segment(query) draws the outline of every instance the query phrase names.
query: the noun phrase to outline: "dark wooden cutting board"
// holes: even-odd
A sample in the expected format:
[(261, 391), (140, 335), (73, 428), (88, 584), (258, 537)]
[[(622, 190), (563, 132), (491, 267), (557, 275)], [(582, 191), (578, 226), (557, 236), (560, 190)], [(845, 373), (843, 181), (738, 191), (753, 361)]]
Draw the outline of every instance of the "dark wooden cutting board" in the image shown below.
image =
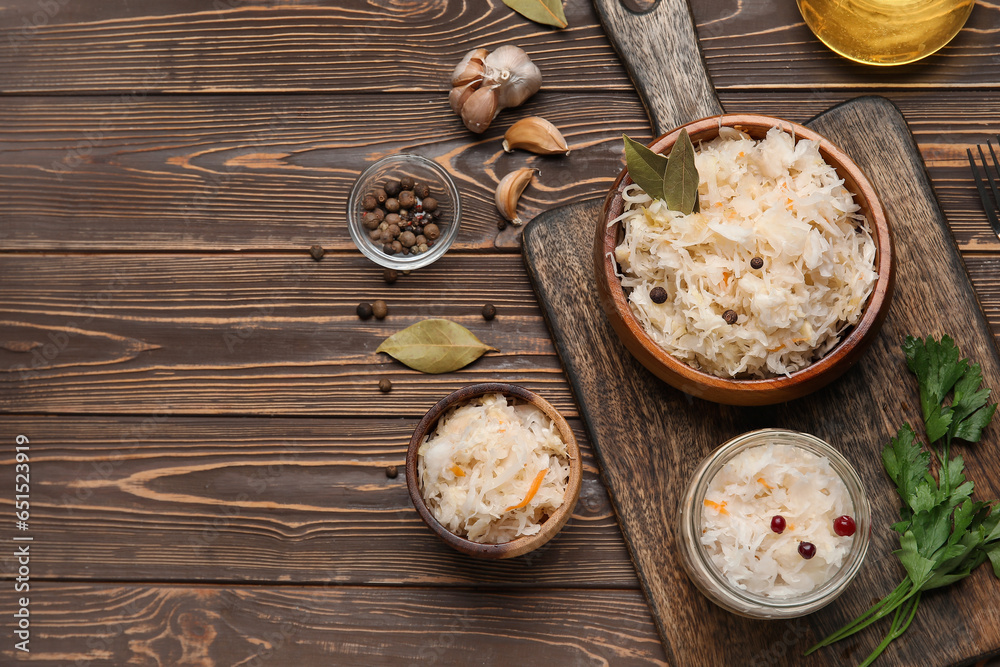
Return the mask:
[[(526, 227), (523, 239), (525, 261), (595, 449), (626, 540), (670, 660), (676, 665), (849, 664), (861, 661), (881, 639), (888, 621), (804, 659), (801, 652), (893, 589), (905, 573), (891, 552), (898, 544), (890, 525), (897, 520), (897, 497), (881, 466), (879, 450), (904, 421), (920, 425), (915, 379), (908, 373), (899, 345), (906, 335), (952, 335), (966, 355), (982, 364), (986, 384), (1000, 391), (1000, 357), (905, 120), (887, 99), (864, 96), (831, 109), (807, 124), (851, 154), (880, 192), (894, 230), (898, 253), (896, 294), (879, 338), (859, 363), (834, 384), (806, 398), (777, 406), (745, 408), (713, 404), (684, 394), (663, 383), (633, 359), (615, 335), (598, 303), (591, 249), (602, 201), (593, 200), (543, 213)], [(839, 447), (860, 472), (871, 497), (874, 522), (871, 549), (861, 574), (841, 598), (814, 615), (790, 621), (755, 621), (727, 613), (706, 600), (688, 580), (681, 567), (674, 532), (677, 503), (688, 478), (702, 458), (721, 443), (742, 432), (763, 427), (781, 427), (810, 432)], [(653, 121), (655, 135), (697, 117), (721, 112), (700, 60), (686, 4), (680, 0), (662, 0), (656, 10), (644, 15), (625, 10), (614, 0), (595, 0), (612, 40), (627, 65)], [(987, 565), (959, 585), (924, 596), (920, 611), (906, 635), (889, 646), (878, 665), (944, 665), (961, 663), (1000, 652), (1000, 586)], [(959, 446), (980, 499), (1000, 497), (1000, 425), (994, 423), (977, 446)]]

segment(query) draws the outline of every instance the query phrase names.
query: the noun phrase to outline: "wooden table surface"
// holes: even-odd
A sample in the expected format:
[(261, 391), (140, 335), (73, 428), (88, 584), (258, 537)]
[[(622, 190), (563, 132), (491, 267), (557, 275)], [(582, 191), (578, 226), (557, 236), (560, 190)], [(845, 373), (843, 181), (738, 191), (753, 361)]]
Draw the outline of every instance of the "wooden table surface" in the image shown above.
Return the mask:
[[(666, 662), (566, 381), (522, 264), (517, 229), (498, 231), (492, 193), (499, 177), (524, 164), (542, 169), (522, 201), (524, 216), (604, 192), (622, 166), (620, 134), (649, 137), (648, 119), (588, 0), (566, 0), (567, 30), (532, 25), (497, 1), (346, 0), (313, 4), (274, 1), (14, 0), (0, 7), (0, 389), (0, 507), (9, 513), (1, 528), (0, 662), (95, 665), (661, 664)], [(842, 100), (874, 92), (894, 100), (909, 121), (993, 331), (1000, 337), (1000, 241), (989, 229), (969, 173), (964, 149), (1000, 132), (1000, 5), (980, 2), (954, 42), (929, 60), (898, 68), (868, 68), (839, 59), (810, 35), (791, 0), (769, 3), (708, 0), (692, 4), (707, 67), (727, 111), (760, 112), (802, 121)], [(489, 380), (511, 381), (540, 393), (570, 418), (585, 451), (585, 477), (576, 513), (556, 540), (537, 553), (508, 562), (482, 564), (450, 551), (423, 526), (410, 504), (399, 468), (415, 421), (438, 399), (462, 385)], [(347, 191), (366, 163), (400, 151), (427, 155), (452, 171), (467, 211), (456, 244), (441, 261), (389, 285), (352, 245), (343, 217)], [(448, 74), (467, 49), (506, 43), (522, 46), (544, 72), (543, 90), (519, 109), (504, 112), (482, 137), (469, 134), (447, 106)], [(499, 349), (456, 374), (422, 376), (374, 352), (383, 337), (431, 315), (456, 320)], [(503, 153), (498, 138), (513, 119), (541, 114), (561, 127), (574, 151), (567, 159)], [(30, 653), (15, 651), (17, 544), (30, 548)], [(15, 436), (30, 439), (30, 519), (28, 531), (14, 530)], [(361, 322), (353, 312), (358, 301), (387, 300), (389, 318)], [(479, 316), (485, 301), (500, 313), (491, 323)], [(313, 243), (328, 250), (320, 263), (308, 256)], [(392, 393), (379, 393), (379, 378), (392, 379)]]

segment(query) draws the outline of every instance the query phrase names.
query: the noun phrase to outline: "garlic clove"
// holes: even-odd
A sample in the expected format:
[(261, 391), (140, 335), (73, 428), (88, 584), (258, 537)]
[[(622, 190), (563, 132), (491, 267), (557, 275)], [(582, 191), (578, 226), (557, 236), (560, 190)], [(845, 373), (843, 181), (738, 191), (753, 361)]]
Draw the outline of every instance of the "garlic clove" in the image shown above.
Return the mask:
[(484, 59), (490, 52), (484, 48), (477, 48), (468, 52), (454, 70), (451, 79), (452, 86), (462, 86), (476, 79), (482, 78), (484, 67)]
[(463, 107), (468, 99), (481, 85), (481, 79), (476, 79), (461, 86), (453, 87), (449, 94), (449, 101), (452, 111), (457, 114), (461, 115)]
[(539, 169), (524, 167), (508, 174), (500, 181), (495, 192), (495, 203), (498, 210), (504, 218), (517, 227), (524, 222), (518, 217), (516, 210), (521, 195)]
[(518, 121), (507, 130), (504, 136), (503, 147), (506, 152), (511, 152), (516, 149), (521, 149), (542, 155), (556, 155), (561, 154), (568, 155), (570, 150), (562, 134), (552, 123), (538, 116), (531, 116)]
[(481, 133), (486, 130), (499, 111), (496, 92), (492, 87), (481, 86), (466, 99), (461, 107), (460, 114), (466, 127), (472, 132)]
[(484, 58), (484, 84), (497, 86), (499, 108), (517, 107), (539, 90), (541, 85), (541, 73), (537, 67), (523, 50), (513, 45), (502, 45)]

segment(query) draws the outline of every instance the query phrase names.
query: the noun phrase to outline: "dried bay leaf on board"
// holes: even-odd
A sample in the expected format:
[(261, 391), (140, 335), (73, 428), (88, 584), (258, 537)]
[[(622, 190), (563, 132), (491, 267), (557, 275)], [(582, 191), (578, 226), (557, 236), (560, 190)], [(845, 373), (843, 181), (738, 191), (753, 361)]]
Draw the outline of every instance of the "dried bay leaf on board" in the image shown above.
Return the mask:
[(635, 183), (653, 199), (664, 199), (664, 175), (668, 162), (667, 158), (653, 151), (642, 144), (633, 140), (625, 135), (623, 135), (626, 164), (630, 178)]
[(555, 26), (561, 28), (567, 27), (568, 23), (563, 10), (562, 0), (503, 0), (504, 4), (523, 16), (538, 23)]
[(694, 147), (686, 130), (681, 130), (680, 134), (671, 150), (663, 175), (662, 186), (663, 198), (669, 208), (686, 215), (698, 210), (698, 197), (699, 175), (695, 164)]
[(449, 372), (461, 369), (487, 352), (497, 350), (483, 343), (470, 331), (461, 325), (446, 319), (428, 319), (416, 323), (394, 334), (382, 342), (376, 351), (388, 354), (409, 367), (422, 372), (436, 374)]

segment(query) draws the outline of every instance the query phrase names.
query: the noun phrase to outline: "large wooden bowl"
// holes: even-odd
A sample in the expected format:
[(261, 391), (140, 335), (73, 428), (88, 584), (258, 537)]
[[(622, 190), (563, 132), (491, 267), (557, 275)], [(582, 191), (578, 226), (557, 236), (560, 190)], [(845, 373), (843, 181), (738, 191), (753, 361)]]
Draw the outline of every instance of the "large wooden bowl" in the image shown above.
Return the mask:
[[(487, 559), (504, 559), (523, 555), (545, 544), (555, 536), (570, 517), (578, 499), (582, 478), (582, 467), (579, 448), (569, 424), (550, 403), (536, 394), (519, 386), (503, 383), (482, 383), (464, 387), (448, 395), (432, 407), (417, 425), (409, 443), (405, 467), (408, 491), (415, 508), (422, 519), (433, 532), (451, 547), (470, 556)], [(463, 404), (476, 397), (496, 393), (533, 405), (546, 414), (553, 422), (566, 446), (570, 470), (564, 502), (542, 525), (539, 533), (529, 536), (523, 536), (503, 544), (486, 544), (474, 542), (454, 534), (434, 518), (421, 493), (417, 468), (417, 452), (424, 437), (434, 430), (440, 417), (451, 408)]]
[(857, 165), (841, 150), (816, 132), (796, 123), (768, 116), (741, 114), (725, 114), (691, 122), (655, 140), (648, 146), (655, 151), (668, 155), (682, 128), (687, 130), (693, 142), (706, 141), (718, 136), (720, 126), (736, 127), (757, 140), (764, 138), (768, 130), (776, 126), (793, 134), (796, 139), (817, 140), (822, 157), (835, 169), (869, 221), (877, 248), (876, 260), (877, 280), (861, 319), (826, 356), (792, 375), (765, 379), (726, 379), (697, 370), (671, 355), (652, 340), (631, 312), (626, 295), (615, 272), (614, 250), (623, 235), (622, 224), (608, 225), (624, 211), (623, 189), (632, 182), (626, 170), (622, 171), (607, 196), (596, 232), (594, 257), (599, 298), (612, 326), (626, 347), (642, 364), (660, 378), (681, 391), (715, 402), (736, 405), (766, 405), (795, 399), (817, 390), (840, 376), (858, 360), (875, 338), (887, 314), (894, 285), (894, 258), (891, 229), (878, 196), (870, 182)]

